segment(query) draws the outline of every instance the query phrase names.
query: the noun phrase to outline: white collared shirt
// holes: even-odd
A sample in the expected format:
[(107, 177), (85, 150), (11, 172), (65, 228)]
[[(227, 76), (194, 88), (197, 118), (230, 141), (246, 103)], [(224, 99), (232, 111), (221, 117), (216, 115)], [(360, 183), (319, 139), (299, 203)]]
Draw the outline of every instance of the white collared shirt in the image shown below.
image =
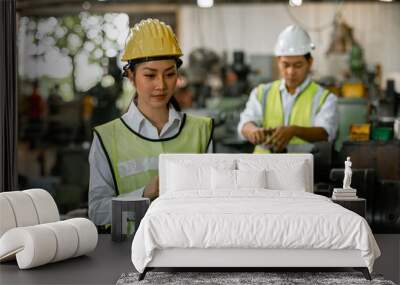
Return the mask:
[[(89, 208), (89, 218), (97, 225), (111, 224), (111, 204), (112, 198), (116, 196), (113, 179), (109, 164), (99, 139), (95, 133), (92, 143), (89, 155), (90, 175), (88, 200)], [(128, 110), (122, 117), (125, 123), (134, 131), (145, 137), (152, 139), (159, 139), (171, 137), (178, 133), (182, 122), (183, 113), (176, 111), (170, 104), (168, 121), (163, 127), (159, 135), (157, 128), (144, 116), (132, 101)], [(118, 195), (118, 197), (143, 197), (144, 186), (132, 192)], [(208, 148), (207, 152), (211, 153), (213, 147), (211, 142)]]
[[(324, 103), (318, 113), (313, 113), (312, 121), (313, 123), (313, 127), (321, 127), (325, 129), (328, 134), (328, 141), (332, 142), (335, 138), (338, 126), (337, 102), (337, 98), (333, 93), (329, 93)], [(239, 137), (244, 140), (245, 139), (241, 131), (244, 125), (249, 122), (253, 122), (258, 126), (263, 126), (263, 114), (262, 105), (257, 98), (257, 88), (254, 88), (251, 92), (248, 101), (244, 110), (241, 114), (237, 130)], [(312, 82), (309, 76), (296, 89), (294, 94), (289, 93), (286, 87), (284, 78), (282, 79), (279, 87), (281, 96), (284, 116), (284, 125), (288, 125), (290, 113), (298, 95)], [(272, 83), (267, 83), (264, 90), (270, 90)]]

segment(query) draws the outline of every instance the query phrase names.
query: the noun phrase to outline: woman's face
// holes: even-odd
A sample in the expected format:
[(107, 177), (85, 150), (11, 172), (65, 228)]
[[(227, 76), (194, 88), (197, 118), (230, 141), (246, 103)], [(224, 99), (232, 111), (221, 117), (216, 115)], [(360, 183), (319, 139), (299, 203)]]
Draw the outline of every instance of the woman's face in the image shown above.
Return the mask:
[(177, 80), (177, 72), (176, 61), (172, 59), (168, 60), (162, 60), (145, 62), (137, 65), (135, 68), (135, 72), (130, 74), (131, 80), (132, 80), (138, 94), (138, 101), (139, 105), (145, 104), (149, 107), (158, 108), (165, 107), (174, 93)]

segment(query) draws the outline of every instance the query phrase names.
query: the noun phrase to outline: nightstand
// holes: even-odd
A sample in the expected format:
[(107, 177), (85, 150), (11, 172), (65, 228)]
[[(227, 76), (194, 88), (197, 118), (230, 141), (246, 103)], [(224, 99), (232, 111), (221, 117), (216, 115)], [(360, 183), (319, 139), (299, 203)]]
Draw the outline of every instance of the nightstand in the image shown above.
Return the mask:
[(366, 199), (362, 198), (346, 199), (334, 199), (330, 198), (333, 202), (338, 204), (345, 208), (350, 210), (358, 214), (364, 218), (366, 217)]

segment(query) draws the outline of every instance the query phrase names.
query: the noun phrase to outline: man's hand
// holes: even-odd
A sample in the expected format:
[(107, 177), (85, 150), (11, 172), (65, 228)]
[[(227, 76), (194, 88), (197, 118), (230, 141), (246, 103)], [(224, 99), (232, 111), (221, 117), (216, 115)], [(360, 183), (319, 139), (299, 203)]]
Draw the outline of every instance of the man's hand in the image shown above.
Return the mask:
[(246, 139), (255, 145), (263, 143), (266, 141), (268, 135), (272, 133), (272, 129), (259, 128), (252, 123), (251, 122), (246, 124), (245, 124), (242, 130), (242, 133)]
[(143, 197), (148, 198), (149, 198), (152, 200), (153, 200), (159, 196), (159, 176), (157, 176), (153, 178), (145, 188), (144, 190)]
[(274, 151), (277, 152), (282, 152), (285, 148), (289, 142), (295, 135), (295, 126), (282, 126), (273, 130), (273, 134), (272, 135), (265, 143), (266, 144), (272, 144), (274, 147)]

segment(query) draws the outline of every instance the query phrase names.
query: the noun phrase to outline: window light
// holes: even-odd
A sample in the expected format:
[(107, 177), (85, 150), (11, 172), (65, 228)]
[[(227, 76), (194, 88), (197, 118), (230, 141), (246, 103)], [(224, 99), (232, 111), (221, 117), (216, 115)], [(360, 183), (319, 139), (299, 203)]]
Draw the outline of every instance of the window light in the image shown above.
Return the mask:
[(197, 3), (198, 7), (204, 8), (208, 8), (213, 7), (214, 3), (214, 0), (197, 0)]
[(289, 0), (289, 5), (293, 7), (297, 7), (302, 5), (302, 0)]

